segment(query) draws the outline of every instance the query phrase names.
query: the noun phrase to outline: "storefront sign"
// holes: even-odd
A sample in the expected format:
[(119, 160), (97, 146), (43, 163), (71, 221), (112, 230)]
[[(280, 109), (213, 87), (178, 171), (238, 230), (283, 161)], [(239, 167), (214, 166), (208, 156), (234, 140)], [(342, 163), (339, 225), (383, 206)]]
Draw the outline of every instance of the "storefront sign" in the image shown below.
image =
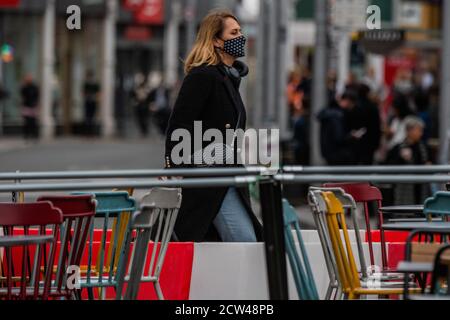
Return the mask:
[(369, 52), (377, 54), (386, 55), (392, 51), (400, 47), (404, 43), (405, 37), (405, 32), (402, 30), (384, 29), (379, 30), (371, 30), (363, 31), (359, 33), (359, 39), (365, 50)]
[(0, 8), (17, 8), (19, 6), (20, 2), (20, 0), (0, 0)]

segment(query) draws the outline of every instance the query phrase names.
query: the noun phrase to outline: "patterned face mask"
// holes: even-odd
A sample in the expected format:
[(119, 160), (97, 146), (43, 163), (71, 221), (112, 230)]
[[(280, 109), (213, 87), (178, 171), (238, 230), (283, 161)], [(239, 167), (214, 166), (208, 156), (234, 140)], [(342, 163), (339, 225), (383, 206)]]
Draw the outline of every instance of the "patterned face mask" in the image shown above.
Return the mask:
[(242, 35), (233, 39), (228, 40), (224, 41), (224, 46), (223, 51), (232, 56), (236, 58), (244, 57), (245, 55), (245, 51), (246, 37)]

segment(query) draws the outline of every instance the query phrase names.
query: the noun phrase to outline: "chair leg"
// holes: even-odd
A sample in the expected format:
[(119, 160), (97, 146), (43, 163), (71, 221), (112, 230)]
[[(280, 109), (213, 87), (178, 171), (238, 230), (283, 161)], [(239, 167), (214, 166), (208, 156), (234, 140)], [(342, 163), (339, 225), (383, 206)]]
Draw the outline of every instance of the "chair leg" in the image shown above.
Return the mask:
[(387, 270), (388, 266), (387, 253), (386, 243), (384, 230), (382, 226), (383, 226), (384, 222), (383, 216), (381, 211), (379, 211), (379, 226), (380, 232), (381, 248), (382, 260), (382, 264), (383, 270)]
[(364, 211), (366, 223), (366, 229), (369, 247), (369, 252), (371, 265), (374, 266), (375, 264), (374, 254), (373, 249), (373, 243), (371, 229), (370, 221), (370, 217), (367, 203), (364, 203)]
[(90, 300), (94, 300), (94, 291), (92, 287), (88, 287), (90, 288), (87, 288), (88, 294), (88, 299)]
[(325, 300), (331, 300), (332, 295), (334, 290), (334, 288), (331, 282), (330, 283), (327, 289), (327, 291), (325, 296)]
[(160, 286), (159, 281), (155, 282), (154, 283), (154, 287), (157, 294), (159, 300), (165, 300)]

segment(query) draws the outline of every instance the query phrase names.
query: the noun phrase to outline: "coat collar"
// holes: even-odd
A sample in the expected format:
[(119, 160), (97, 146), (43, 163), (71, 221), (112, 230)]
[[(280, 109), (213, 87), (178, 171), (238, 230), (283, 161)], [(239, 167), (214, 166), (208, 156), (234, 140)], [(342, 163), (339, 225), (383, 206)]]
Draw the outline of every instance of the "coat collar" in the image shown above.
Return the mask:
[(233, 86), (232, 82), (229, 78), (227, 73), (224, 68), (226, 67), (222, 64), (218, 64), (217, 67), (223, 77), (223, 85), (224, 85), (229, 96), (232, 102), (237, 114), (241, 113), (242, 111), (240, 107), (241, 103), (242, 103), (238, 96), (239, 94), (238, 89)]

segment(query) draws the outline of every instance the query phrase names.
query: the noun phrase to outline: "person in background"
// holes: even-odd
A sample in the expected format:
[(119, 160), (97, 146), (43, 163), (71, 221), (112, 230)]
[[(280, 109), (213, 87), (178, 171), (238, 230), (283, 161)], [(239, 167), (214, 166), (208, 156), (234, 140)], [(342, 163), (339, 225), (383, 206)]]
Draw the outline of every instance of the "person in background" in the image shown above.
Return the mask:
[(432, 124), (431, 115), (429, 110), (430, 106), (430, 98), (428, 93), (422, 89), (419, 89), (415, 91), (413, 96), (414, 100), (415, 107), (417, 111), (417, 116), (423, 121), (424, 125), (424, 130), (422, 140), (426, 144), (431, 137), (431, 132)]
[(165, 86), (163, 78), (157, 87), (150, 92), (149, 96), (150, 110), (153, 114), (154, 119), (161, 135), (165, 135), (171, 112), (170, 103), (170, 89)]
[(318, 118), (321, 124), (321, 134), (320, 139), (322, 156), (324, 157), (328, 164), (333, 166), (342, 165), (349, 165), (354, 164), (356, 160), (355, 156), (354, 147), (355, 140), (360, 139), (364, 133), (363, 131), (350, 132), (347, 125), (346, 115), (357, 106), (357, 95), (352, 91), (348, 90), (340, 97), (337, 106), (333, 103), (319, 113)]
[(358, 87), (358, 100), (356, 106), (346, 112), (346, 118), (348, 129), (352, 132), (361, 132), (361, 136), (357, 139), (354, 139), (354, 147), (355, 165), (372, 165), (374, 161), (374, 157), (375, 153), (380, 146), (381, 136), (381, 121), (378, 106), (372, 101), (370, 88), (364, 84), (360, 84)]
[(23, 118), (24, 123), (23, 128), (24, 137), (26, 140), (30, 139), (37, 139), (39, 135), (38, 130), (38, 124), (39, 104), (40, 92), (38, 87), (34, 81), (32, 74), (27, 74), (24, 78), (22, 87), (21, 88), (21, 97), (22, 101), (21, 114)]
[(403, 142), (406, 136), (405, 124), (404, 121), (406, 117), (414, 114), (409, 104), (409, 100), (406, 95), (397, 93), (394, 98), (392, 106), (393, 110), (393, 116), (388, 123), (387, 127), (385, 128), (385, 132), (387, 140), (387, 148), (388, 152), (396, 145)]
[[(425, 124), (421, 119), (415, 116), (407, 116), (404, 121), (406, 133), (405, 140), (396, 145), (389, 152), (386, 159), (386, 165), (427, 165), (431, 164), (429, 155), (429, 151), (422, 140)], [(405, 184), (407, 185), (396, 186), (394, 193), (395, 205), (413, 204), (419, 204), (423, 203), (429, 192), (427, 186), (420, 184)]]
[(142, 137), (146, 137), (148, 135), (149, 129), (150, 106), (149, 103), (149, 92), (148, 87), (143, 74), (140, 73), (135, 76), (135, 86), (131, 94), (132, 98), (133, 107), (138, 125), (139, 130)]
[(301, 104), (296, 112), (296, 116), (294, 124), (294, 132), (293, 136), (294, 148), (295, 159), (297, 165), (302, 165), (304, 166), (309, 165), (310, 159), (310, 145), (309, 141), (310, 135), (309, 136), (310, 120), (310, 99), (303, 95), (302, 99)]
[(100, 90), (100, 86), (95, 79), (93, 70), (88, 70), (86, 74), (85, 80), (83, 88), (84, 102), (84, 119), (85, 127), (88, 135), (93, 135), (94, 133), (95, 121), (95, 117), (97, 112), (98, 106), (98, 98)]
[(301, 76), (299, 72), (295, 71), (291, 71), (288, 79), (288, 83), (286, 92), (286, 96), (289, 109), (289, 123), (292, 128), (298, 116), (298, 113), (300, 108), (303, 92), (298, 90), (301, 80)]

